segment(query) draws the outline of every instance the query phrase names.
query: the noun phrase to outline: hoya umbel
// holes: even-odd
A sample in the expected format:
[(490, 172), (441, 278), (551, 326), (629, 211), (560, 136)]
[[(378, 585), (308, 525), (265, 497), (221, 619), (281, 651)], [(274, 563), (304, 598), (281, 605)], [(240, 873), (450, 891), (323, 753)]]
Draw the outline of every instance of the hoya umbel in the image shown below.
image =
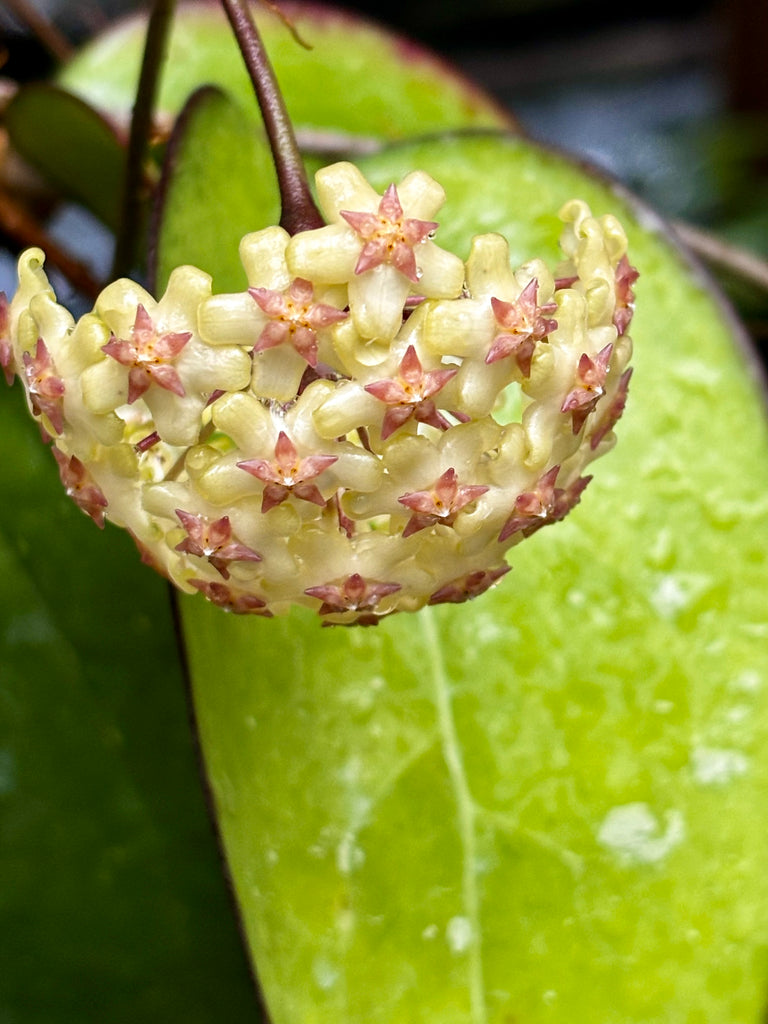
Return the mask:
[(628, 391), (634, 280), (623, 229), (613, 216), (594, 217), (584, 202), (572, 200), (561, 210), (563, 262), (554, 268), (535, 258), (513, 268), (506, 239), (494, 233), (475, 236), (466, 263), (439, 245), (443, 188), (420, 170), (378, 193), (350, 162), (321, 169), (315, 182), (325, 225), (291, 234), (278, 225), (244, 236), (239, 249), (249, 287), (237, 294), (213, 294), (209, 276), (191, 266), (178, 267), (159, 300), (127, 278), (110, 283), (78, 322), (57, 302), (43, 269), (43, 252), (31, 248), (19, 258), (19, 289), (11, 302), (0, 303), (0, 357), (7, 377), (22, 380), (30, 410), (52, 447), (66, 491), (100, 527), (107, 521), (129, 530), (147, 561), (179, 587), (234, 612), (273, 616), (303, 604), (329, 624), (373, 624), (393, 612), (475, 598), (506, 574), (508, 550), (538, 529), (562, 519), (584, 495), (590, 463), (611, 448)]

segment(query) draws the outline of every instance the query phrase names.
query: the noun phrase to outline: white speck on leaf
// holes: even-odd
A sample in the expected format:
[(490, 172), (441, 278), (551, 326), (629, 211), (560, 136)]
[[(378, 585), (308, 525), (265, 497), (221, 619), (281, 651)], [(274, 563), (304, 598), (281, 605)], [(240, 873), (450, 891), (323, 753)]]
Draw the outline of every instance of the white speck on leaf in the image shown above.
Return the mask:
[(336, 862), (337, 868), (341, 874), (348, 875), (363, 864), (365, 860), (365, 852), (355, 844), (354, 837), (348, 833), (343, 836), (336, 849)]
[(681, 843), (685, 835), (684, 818), (679, 810), (665, 811), (663, 825), (645, 802), (635, 802), (612, 808), (606, 815), (598, 831), (598, 842), (617, 856), (620, 861), (628, 865), (653, 864), (663, 860), (671, 850)]
[(707, 747), (696, 747), (692, 752), (691, 763), (694, 777), (696, 781), (703, 785), (722, 785), (745, 774), (748, 768), (749, 762), (745, 755), (739, 751), (730, 749)]
[(690, 598), (681, 585), (679, 581), (674, 575), (668, 574), (661, 577), (656, 587), (650, 596), (651, 603), (661, 618), (668, 620), (674, 619), (677, 614), (686, 608), (689, 603)]
[(473, 932), (471, 923), (468, 918), (461, 916), (455, 916), (449, 920), (446, 929), (446, 939), (451, 952), (458, 955), (465, 952), (471, 944), (473, 937)]
[(762, 678), (759, 672), (753, 669), (749, 669), (741, 672), (733, 681), (731, 685), (734, 690), (744, 693), (755, 693), (762, 687)]
[(314, 979), (318, 987), (324, 991), (330, 990), (335, 985), (339, 978), (339, 971), (337, 967), (324, 957), (317, 957), (314, 961), (312, 967), (312, 971)]

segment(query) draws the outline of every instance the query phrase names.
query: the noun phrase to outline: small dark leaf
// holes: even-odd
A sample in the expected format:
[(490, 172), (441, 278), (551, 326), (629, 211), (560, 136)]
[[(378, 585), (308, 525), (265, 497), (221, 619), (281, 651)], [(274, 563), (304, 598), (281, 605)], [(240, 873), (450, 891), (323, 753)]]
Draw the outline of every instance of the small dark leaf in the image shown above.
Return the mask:
[[(265, 137), (243, 113), (239, 105), (218, 89), (204, 86), (192, 96), (181, 113), (169, 145), (159, 193), (154, 242), (154, 263), (160, 273), (156, 280), (159, 293), (165, 288), (170, 267), (188, 263), (215, 275), (214, 287), (218, 291), (243, 289), (247, 284), (238, 256), (238, 243), (245, 233), (278, 222), (279, 204), (275, 174)], [(170, 263), (167, 255), (170, 250), (176, 263)]]
[(21, 88), (12, 100), (5, 114), (5, 120), (13, 145), (43, 176), (50, 186), (67, 198), (81, 202), (113, 230), (118, 220), (125, 151), (124, 144), (111, 124), (96, 110), (82, 100), (58, 87), (46, 84), (33, 84)]

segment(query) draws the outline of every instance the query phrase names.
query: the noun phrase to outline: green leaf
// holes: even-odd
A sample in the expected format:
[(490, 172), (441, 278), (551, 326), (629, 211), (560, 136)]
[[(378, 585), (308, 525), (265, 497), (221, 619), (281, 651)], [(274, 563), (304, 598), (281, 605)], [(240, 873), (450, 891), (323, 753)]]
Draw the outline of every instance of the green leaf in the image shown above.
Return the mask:
[(112, 229), (117, 225), (123, 176), (124, 146), (115, 129), (103, 116), (80, 99), (55, 86), (36, 83), (21, 88), (13, 98), (4, 114), (4, 122), (14, 147), (39, 170), (52, 188), (85, 205)]
[(473, 231), (500, 230), (510, 238), (514, 260), (556, 256), (557, 210), (572, 195), (619, 215), (629, 230), (631, 258), (641, 270), (635, 321), (636, 371), (616, 451), (596, 465), (594, 482), (568, 521), (536, 535), (514, 551), (514, 571), (496, 589), (468, 606), (444, 606), (386, 620), (376, 629), (323, 629), (310, 613), (273, 621), (226, 616), (199, 598), (183, 598), (182, 611), (201, 740), (235, 887), (274, 1024), (393, 1024), (507, 1024), (511, 1022), (760, 1022), (768, 980), (768, 845), (759, 822), (768, 785), (768, 623), (765, 612), (768, 539), (768, 440), (763, 403), (737, 330), (704, 278), (683, 259), (655, 218), (574, 163), (518, 138), (491, 136), (441, 139), (399, 147), (362, 163), (379, 188), (420, 166), (436, 176), (449, 193), (441, 219), (441, 243), (466, 256)]
[[(291, 4), (290, 17), (311, 50), (300, 46), (279, 18), (260, 5), (253, 9), (267, 50), (276, 69), (289, 113), (297, 129), (391, 139), (438, 129), (467, 126), (508, 127), (512, 118), (496, 102), (429, 52), (409, 41), (351, 14), (313, 4)], [(159, 112), (175, 115), (199, 86), (212, 83), (227, 91), (258, 119), (253, 91), (224, 13), (218, 4), (180, 5), (173, 27), (159, 95)], [(146, 21), (136, 16), (115, 25), (82, 50), (59, 74), (59, 84), (112, 116), (128, 117), (136, 89)]]
[(201, 790), (165, 583), (145, 568), (128, 536), (109, 527), (101, 534), (63, 493), (54, 461), (22, 403), (19, 387), (0, 395), (0, 434), (4, 440), (0, 473), (0, 748), (0, 1020), (22, 1024), (153, 1024), (180, 1021), (190, 1024), (257, 1021), (259, 1016)]
[[(277, 223), (280, 213), (275, 174), (269, 149), (264, 136), (243, 114), (239, 105), (218, 89), (205, 86), (192, 95), (179, 118), (168, 150), (161, 189), (162, 230), (156, 238), (155, 264), (162, 269), (157, 281), (158, 292), (164, 291), (170, 267), (189, 263), (215, 276), (215, 287), (220, 291), (245, 289), (247, 283), (238, 254), (238, 244), (244, 233)], [(210, 231), (212, 202), (215, 209), (216, 231)]]

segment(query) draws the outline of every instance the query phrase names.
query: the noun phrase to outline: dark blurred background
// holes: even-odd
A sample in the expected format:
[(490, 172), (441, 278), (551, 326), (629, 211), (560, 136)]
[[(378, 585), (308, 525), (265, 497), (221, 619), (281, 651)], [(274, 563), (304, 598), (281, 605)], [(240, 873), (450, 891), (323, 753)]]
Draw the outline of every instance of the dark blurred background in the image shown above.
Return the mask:
[[(765, 0), (683, 0), (674, 4), (648, 0), (641, 6), (572, 0), (390, 0), (386, 5), (367, 0), (340, 5), (386, 23), (447, 57), (513, 111), (529, 134), (543, 142), (554, 143), (607, 169), (667, 216), (715, 234), (717, 238), (768, 260), (768, 4)], [(81, 42), (120, 14), (148, 6), (131, 0), (9, 0), (0, 7), (5, 64), (0, 73), (18, 82), (39, 77), (52, 67), (52, 59), (29, 28), (35, 12), (45, 16), (70, 43)], [(729, 253), (715, 251), (717, 273), (761, 346), (768, 344), (768, 299), (765, 288), (728, 270)]]

